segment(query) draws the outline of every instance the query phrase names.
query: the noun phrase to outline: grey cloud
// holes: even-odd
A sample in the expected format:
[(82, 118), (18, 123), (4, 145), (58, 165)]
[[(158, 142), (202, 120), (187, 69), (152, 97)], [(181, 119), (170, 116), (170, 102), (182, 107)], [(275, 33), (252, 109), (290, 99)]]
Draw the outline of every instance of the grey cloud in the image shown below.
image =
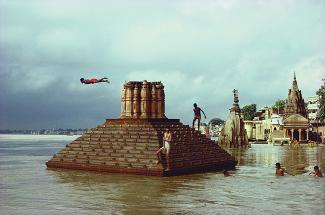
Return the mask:
[[(85, 1), (0, 1), (0, 11), (0, 128), (81, 127), (91, 127), (102, 122), (104, 118), (115, 118), (119, 116), (120, 91), (124, 80), (162, 80), (166, 87), (166, 108), (168, 117), (179, 118), (186, 123), (190, 123), (192, 115), (192, 103), (197, 102), (211, 118), (216, 116), (225, 118), (232, 103), (232, 89), (239, 89), (240, 102), (241, 106), (256, 102), (259, 106), (272, 105), (277, 98), (285, 98), (290, 87), (294, 69), (297, 73), (298, 83), (305, 97), (314, 94), (324, 73), (324, 17), (322, 0), (312, 3), (308, 1), (248, 1), (207, 1), (203, 4), (199, 4), (195, 1), (175, 1), (171, 4), (164, 1)], [(98, 85), (86, 86), (79, 83), (79, 77), (90, 78), (94, 76), (100, 77), (107, 76), (113, 82), (109, 85)]]

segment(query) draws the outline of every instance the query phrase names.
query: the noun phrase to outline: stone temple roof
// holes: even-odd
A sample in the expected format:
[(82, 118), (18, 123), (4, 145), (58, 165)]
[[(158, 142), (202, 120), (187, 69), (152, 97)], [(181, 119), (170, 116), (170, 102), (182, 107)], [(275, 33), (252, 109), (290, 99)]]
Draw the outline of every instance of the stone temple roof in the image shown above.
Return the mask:
[(307, 117), (307, 113), (305, 108), (305, 104), (304, 100), (302, 96), (301, 90), (299, 90), (295, 74), (294, 75), (294, 80), (293, 80), (291, 89), (289, 89), (288, 96), (288, 97), (286, 100), (284, 111), (284, 118), (286, 118), (294, 114), (299, 114), (303, 116), (303, 117)]
[(293, 114), (291, 115), (283, 121), (283, 122), (285, 126), (288, 125), (306, 126), (307, 125), (308, 127), (308, 119), (299, 114)]

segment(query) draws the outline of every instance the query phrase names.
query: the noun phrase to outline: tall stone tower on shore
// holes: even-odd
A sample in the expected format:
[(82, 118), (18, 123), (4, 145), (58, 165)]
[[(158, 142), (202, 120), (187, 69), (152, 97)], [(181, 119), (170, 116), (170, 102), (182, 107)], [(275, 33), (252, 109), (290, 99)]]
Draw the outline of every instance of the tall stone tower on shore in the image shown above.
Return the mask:
[[(236, 163), (235, 159), (213, 141), (187, 125), (183, 125), (178, 119), (167, 119), (165, 115), (165, 100), (164, 87), (161, 82), (144, 82), (129, 81), (123, 85), (121, 100), (121, 114), (119, 119), (108, 119), (102, 124), (90, 130), (69, 144), (63, 149), (53, 156), (46, 164), (48, 168), (59, 168), (109, 172), (163, 176), (176, 175), (195, 172), (202, 172), (220, 169), (231, 169), (235, 168)], [(166, 128), (170, 129), (172, 137), (170, 155), (171, 170), (165, 172), (166, 162), (164, 159), (162, 164), (157, 164), (157, 157), (156, 152), (163, 144), (163, 133)]]
[(233, 91), (234, 95), (234, 102), (227, 119), (225, 123), (225, 125), (220, 134), (218, 143), (226, 147), (235, 148), (240, 147), (244, 147), (248, 146), (248, 139), (246, 131), (244, 127), (244, 122), (241, 116), (241, 110), (239, 106), (238, 92), (239, 91), (234, 89)]

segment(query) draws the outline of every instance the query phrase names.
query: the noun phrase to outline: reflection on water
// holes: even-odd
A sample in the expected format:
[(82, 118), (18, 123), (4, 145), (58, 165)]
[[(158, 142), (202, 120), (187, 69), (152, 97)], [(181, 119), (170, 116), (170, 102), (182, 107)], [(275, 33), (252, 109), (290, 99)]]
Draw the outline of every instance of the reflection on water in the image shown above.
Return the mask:
[[(325, 147), (312, 148), (304, 147), (294, 149), (286, 146), (254, 145), (250, 148), (230, 151), (239, 162), (236, 171), (231, 171), (232, 177), (225, 177), (219, 172), (160, 178), (129, 175), (60, 170), (47, 170), (44, 162), (71, 140), (58, 138), (44, 139), (31, 138), (25, 139), (4, 139), (0, 137), (0, 214), (141, 214), (305, 214), (323, 214), (325, 198), (324, 190), (325, 184), (325, 178), (316, 178), (308, 175), (308, 171), (317, 164), (325, 171)], [(274, 177), (274, 162), (281, 162), (294, 176)], [(301, 170), (301, 165), (305, 166), (305, 170)]]

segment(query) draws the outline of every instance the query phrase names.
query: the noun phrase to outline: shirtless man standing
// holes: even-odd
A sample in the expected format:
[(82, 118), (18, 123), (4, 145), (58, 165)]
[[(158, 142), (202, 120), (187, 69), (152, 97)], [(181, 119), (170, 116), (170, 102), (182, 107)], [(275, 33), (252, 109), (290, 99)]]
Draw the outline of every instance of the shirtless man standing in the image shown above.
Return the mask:
[(201, 115), (201, 111), (204, 115), (204, 116), (206, 120), (206, 116), (203, 110), (199, 107), (198, 107), (196, 103), (193, 104), (194, 108), (193, 110), (194, 112), (194, 116), (192, 124), (192, 128), (194, 128), (195, 121), (198, 120), (198, 131), (200, 131), (200, 127)]

